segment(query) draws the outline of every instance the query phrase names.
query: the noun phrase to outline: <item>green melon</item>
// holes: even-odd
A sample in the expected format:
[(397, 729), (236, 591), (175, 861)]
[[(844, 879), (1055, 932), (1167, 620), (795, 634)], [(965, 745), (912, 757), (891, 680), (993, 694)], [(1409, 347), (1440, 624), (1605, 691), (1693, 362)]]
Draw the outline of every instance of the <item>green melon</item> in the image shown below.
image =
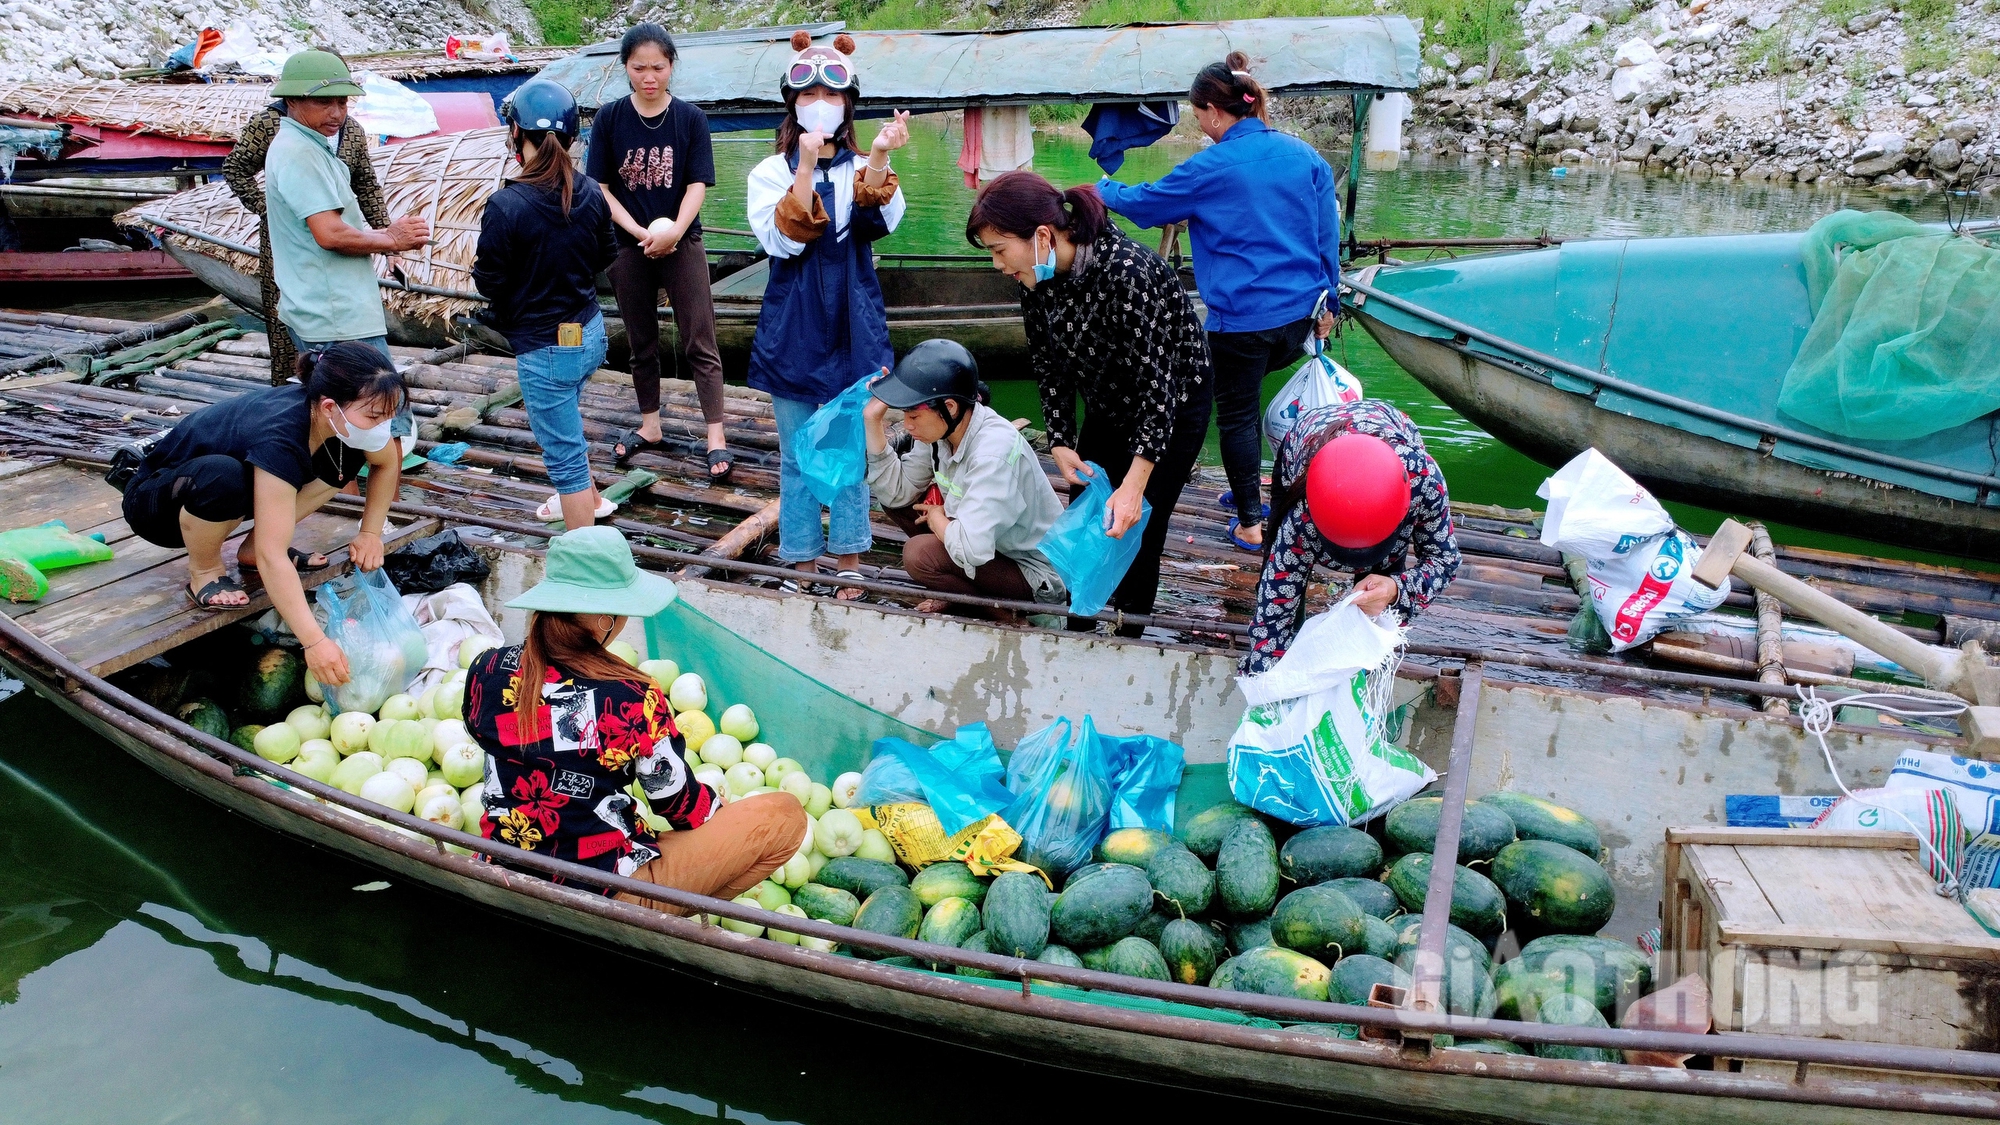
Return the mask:
[(1369, 917), (1344, 894), (1323, 883), (1300, 888), (1286, 895), (1277, 905), (1271, 919), (1271, 934), (1275, 944), (1304, 953), (1329, 963), (1364, 947), (1366, 932), (1363, 919)]
[(1032, 958), (1038, 956), (1047, 945), (1050, 931), (1050, 902), (1052, 897), (1039, 876), (1022, 872), (1006, 872), (997, 877), (989, 889), (983, 905), (983, 918), (990, 947), (994, 952), (1009, 956)]
[(1550, 841), (1530, 839), (1504, 847), (1491, 863), (1492, 880), (1505, 895), (1512, 908), (1508, 913), (1518, 930), (1537, 933), (1595, 934), (1611, 921), (1616, 905), (1614, 888), (1606, 872), (1593, 859), (1570, 847)]
[(207, 698), (199, 698), (180, 705), (175, 716), (188, 725), (212, 737), (226, 741), (230, 739), (231, 729), (227, 715), (219, 705)]
[(1156, 899), (1154, 908), (1135, 926), (1132, 935), (1140, 937), (1157, 944), (1161, 933), (1168, 922), (1176, 919), (1179, 915), (1162, 912)]
[(1050, 932), (1055, 941), (1075, 949), (1104, 946), (1130, 935), (1141, 919), (1152, 910), (1153, 890), (1143, 869), (1120, 863), (1102, 865), (1087, 876), (1070, 880), (1050, 909)]
[[(853, 928), (880, 935), (914, 939), (919, 932), (924, 912), (921, 904), (909, 888), (900, 884), (885, 886), (870, 894), (863, 902), (852, 923)], [(878, 959), (886, 954), (865, 947), (853, 946), (850, 951), (863, 958)]]
[(1076, 953), (1066, 947), (1059, 945), (1047, 945), (1035, 959), (1039, 962), (1073, 968), (1084, 968), (1083, 962)]
[(1481, 803), (1497, 807), (1508, 814), (1514, 825), (1518, 838), (1524, 840), (1545, 840), (1569, 847), (1597, 861), (1603, 855), (1600, 831), (1590, 819), (1575, 811), (1529, 794), (1513, 792), (1499, 792), (1480, 798)]
[(1570, 982), (1565, 990), (1587, 998), (1610, 1019), (1615, 1019), (1628, 1006), (1651, 990), (1652, 961), (1636, 948), (1616, 940), (1585, 935), (1553, 934), (1530, 941), (1506, 967), (1521, 966), (1521, 972), (1555, 972)]
[(1156, 852), (1146, 869), (1146, 876), (1163, 908), (1177, 917), (1187, 917), (1200, 914), (1209, 907), (1215, 888), (1215, 876), (1193, 853), (1176, 845)]
[(1246, 951), (1229, 960), (1226, 966), (1230, 971), (1224, 984), (1217, 986), (1236, 991), (1315, 1001), (1327, 1001), (1331, 972), (1324, 964), (1304, 954), (1275, 946), (1261, 946)]
[(1269, 831), (1260, 821), (1253, 818), (1239, 821), (1231, 828), (1218, 851), (1215, 870), (1217, 895), (1224, 912), (1240, 918), (1267, 914), (1275, 906), (1279, 880), (1276, 844)]
[(281, 717), (292, 709), (297, 699), (303, 699), (303, 662), (298, 654), (284, 647), (272, 645), (259, 651), (239, 687), (238, 698), (239, 707), (244, 714), (261, 718)]
[(1403, 908), (1394, 891), (1385, 883), (1377, 879), (1352, 877), (1328, 881), (1328, 885), (1346, 894), (1363, 911), (1380, 919), (1388, 919), (1401, 912)]
[(1578, 982), (1558, 971), (1530, 969), (1517, 960), (1502, 965), (1494, 972), (1495, 1018), (1532, 1022), (1538, 1020), (1540, 1008), (1550, 997), (1571, 993), (1572, 983), (1588, 989), (1588, 982)]
[(808, 883), (792, 892), (792, 902), (806, 913), (812, 919), (842, 926), (850, 926), (860, 908), (860, 900), (849, 891), (816, 883)]
[[(1454, 868), (1450, 921), (1476, 936), (1489, 937), (1498, 935), (1507, 926), (1506, 899), (1490, 879), (1463, 865)], [(1432, 857), (1424, 854), (1408, 854), (1396, 859), (1385, 877), (1388, 886), (1407, 910), (1415, 914), (1422, 914), (1432, 867)]]
[[(1501, 808), (1476, 801), (1468, 801), (1464, 808), (1457, 851), (1459, 863), (1487, 860), (1516, 838), (1516, 828), (1508, 814)], [(1396, 852), (1433, 854), (1442, 810), (1442, 799), (1433, 797), (1411, 799), (1393, 809), (1384, 820), (1385, 836)]]
[(1212, 975), (1223, 952), (1222, 945), (1207, 926), (1185, 919), (1175, 919), (1161, 931), (1158, 944), (1171, 979), (1179, 983), (1194, 985), (1206, 984)]
[[(1493, 1013), (1496, 1002), (1491, 974), (1490, 958), (1484, 946), (1473, 936), (1456, 926), (1448, 926), (1443, 984), (1443, 1001), (1449, 1014), (1485, 1018)], [(1413, 917), (1399, 933), (1399, 942), (1395, 965), (1413, 976), (1421, 920)]]
[(1530, 1053), (1518, 1044), (1506, 1040), (1487, 1039), (1460, 1041), (1448, 1049), (1487, 1054), (1524, 1056)]
[(255, 753), (255, 738), (258, 732), (263, 729), (263, 724), (245, 724), (235, 728), (229, 736), (229, 742), (246, 752)]
[(1177, 837), (1191, 851), (1205, 861), (1214, 862), (1229, 830), (1242, 820), (1256, 820), (1256, 814), (1246, 806), (1226, 801), (1191, 817), (1177, 832)]
[(908, 886), (909, 878), (897, 864), (885, 861), (846, 856), (829, 859), (811, 881), (846, 891), (863, 901), (878, 890), (888, 886)]
[[(990, 953), (995, 952), (990, 945), (988, 931), (982, 930), (973, 934), (960, 944), (960, 949), (980, 953)], [(996, 977), (995, 973), (969, 966), (959, 965), (953, 971), (958, 975), (976, 978), (992, 979)]]
[(1164, 982), (1171, 980), (1168, 967), (1160, 950), (1151, 943), (1136, 937), (1125, 937), (1105, 949), (1102, 970), (1121, 975)]
[(1366, 832), (1348, 826), (1322, 826), (1301, 831), (1288, 839), (1280, 850), (1278, 860), (1281, 877), (1299, 885), (1308, 885), (1338, 879), (1373, 876), (1380, 871), (1383, 861), (1382, 845)]
[(1386, 921), (1368, 914), (1362, 920), (1364, 929), (1363, 942), (1363, 952), (1383, 958), (1394, 958), (1398, 949), (1398, 936), (1396, 930)]
[(976, 905), (983, 901), (989, 883), (974, 874), (965, 863), (954, 861), (946, 861), (928, 865), (910, 881), (911, 888), (926, 907), (933, 907), (945, 898), (959, 898), (967, 900)]
[(1116, 829), (1107, 834), (1097, 847), (1095, 856), (1098, 861), (1125, 864), (1144, 869), (1162, 849), (1180, 846), (1178, 841), (1169, 833), (1141, 827)]
[[(1602, 1028), (1609, 1026), (1600, 1012), (1586, 999), (1574, 995), (1558, 994), (1548, 998), (1541, 1004), (1538, 1022), (1551, 1025)], [(1622, 1059), (1618, 1052), (1602, 1048), (1569, 1046), (1552, 1044), (1536, 1044), (1533, 1051), (1537, 1057), (1589, 1062), (1618, 1062)]]
[(1226, 945), (1232, 953), (1240, 954), (1250, 949), (1274, 944), (1271, 919), (1267, 917), (1252, 919), (1228, 926)]
[(1343, 958), (1333, 966), (1329, 982), (1329, 999), (1335, 1002), (1359, 1005), (1367, 1005), (1372, 987), (1378, 983), (1408, 989), (1411, 983), (1409, 975), (1384, 958), (1369, 954), (1354, 954)]
[[(941, 900), (925, 912), (916, 935), (919, 940), (943, 946), (956, 947), (983, 927), (979, 907), (968, 899), (952, 897)], [(928, 966), (935, 970), (944, 971), (949, 967), (943, 962), (933, 962)]]

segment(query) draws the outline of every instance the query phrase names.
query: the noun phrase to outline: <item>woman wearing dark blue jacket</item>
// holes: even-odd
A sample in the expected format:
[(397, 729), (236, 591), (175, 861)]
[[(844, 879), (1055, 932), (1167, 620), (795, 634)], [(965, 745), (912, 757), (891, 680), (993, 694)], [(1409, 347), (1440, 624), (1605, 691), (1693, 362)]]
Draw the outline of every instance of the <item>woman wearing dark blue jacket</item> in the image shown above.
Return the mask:
[(1311, 314), (1322, 293), (1332, 297), (1339, 283), (1339, 214), (1333, 170), (1306, 142), (1271, 129), (1266, 120), (1266, 95), (1241, 52), (1232, 52), (1224, 62), (1207, 65), (1193, 80), (1189, 96), (1197, 123), (1214, 144), (1184, 161), (1157, 182), (1130, 186), (1106, 179), (1097, 185), (1107, 207), (1145, 228), (1187, 221), (1215, 375), (1215, 402), (1223, 459), (1239, 518), (1231, 524), (1231, 538), (1246, 550), (1261, 550), (1264, 516), (1259, 477), (1262, 456), (1260, 393), (1264, 376), (1300, 359), (1308, 331), (1325, 336), (1333, 323), (1329, 314), (1314, 325)]

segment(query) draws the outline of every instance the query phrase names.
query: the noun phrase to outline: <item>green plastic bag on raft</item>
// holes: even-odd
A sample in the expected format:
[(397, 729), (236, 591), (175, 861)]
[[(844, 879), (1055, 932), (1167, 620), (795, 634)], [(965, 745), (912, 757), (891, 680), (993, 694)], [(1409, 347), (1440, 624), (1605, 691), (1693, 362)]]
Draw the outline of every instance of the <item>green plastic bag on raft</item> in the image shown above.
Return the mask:
[(1842, 210), (1819, 221), (1805, 235), (1800, 249), (1815, 320), (1782, 383), (1777, 406), (1784, 414), (1830, 433), (1865, 440), (1904, 441), (1944, 431), (2000, 409), (2000, 250), (1976, 238), (1939, 232), (1895, 213)]
[(111, 560), (115, 553), (102, 539), (73, 532), (60, 520), (52, 520), (42, 525), (0, 532), (0, 554), (13, 555), (26, 561), (42, 572), (46, 572), (72, 566)]

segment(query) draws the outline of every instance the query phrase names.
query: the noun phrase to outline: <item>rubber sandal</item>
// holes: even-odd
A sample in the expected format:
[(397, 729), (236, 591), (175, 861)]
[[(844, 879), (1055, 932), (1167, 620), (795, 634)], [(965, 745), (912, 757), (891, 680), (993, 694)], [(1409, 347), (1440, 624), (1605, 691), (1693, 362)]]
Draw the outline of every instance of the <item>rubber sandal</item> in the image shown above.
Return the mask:
[(243, 586), (234, 578), (225, 574), (205, 584), (198, 592), (183, 585), (183, 591), (195, 607), (212, 612), (245, 608), (248, 604), (223, 604), (216, 602), (216, 598), (226, 593), (243, 592)]
[[(834, 596), (841, 601), (858, 601), (866, 596), (866, 591), (860, 588), (851, 586), (838, 587)], [(859, 580), (866, 580), (866, 576), (861, 572), (853, 570), (842, 570), (837, 572), (836, 577), (844, 579)]]
[[(287, 547), (287, 553), (296, 570), (301, 573), (310, 573), (325, 569), (332, 565), (331, 560), (322, 555), (323, 561), (316, 565), (309, 564), (312, 554), (293, 547)], [(254, 572), (259, 568), (254, 561), (246, 562), (239, 558), (238, 563), (239, 569)]]
[[(560, 494), (552, 496), (536, 509), (536, 517), (544, 522), (555, 522), (563, 519), (560, 503)], [(594, 514), (594, 519), (605, 519), (616, 511), (617, 505), (600, 495), (598, 506)]]
[(1236, 546), (1245, 551), (1253, 553), (1262, 553), (1265, 548), (1265, 544), (1253, 544), (1246, 541), (1238, 535), (1240, 524), (1239, 520), (1233, 518), (1228, 521), (1227, 530), (1227, 538)]
[[(630, 458), (641, 452), (652, 451), (666, 451), (670, 448), (664, 438), (657, 440), (646, 440), (636, 426), (623, 432), (614, 444), (614, 465), (623, 467)], [(622, 446), (625, 452), (620, 454), (615, 451)]]
[[(733, 456), (727, 447), (707, 450), (708, 466), (711, 484), (718, 484), (728, 481), (732, 477), (734, 466)], [(721, 472), (717, 471), (720, 466)]]

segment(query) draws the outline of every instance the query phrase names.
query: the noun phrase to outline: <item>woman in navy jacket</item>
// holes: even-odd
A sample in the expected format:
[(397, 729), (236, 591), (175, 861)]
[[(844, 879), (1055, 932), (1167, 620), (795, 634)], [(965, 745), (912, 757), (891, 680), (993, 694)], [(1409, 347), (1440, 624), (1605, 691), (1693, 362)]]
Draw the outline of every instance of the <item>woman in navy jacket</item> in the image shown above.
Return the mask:
[(1308, 331), (1324, 337), (1333, 324), (1330, 312), (1315, 326), (1311, 313), (1322, 294), (1335, 295), (1339, 279), (1339, 214), (1333, 171), (1307, 143), (1268, 127), (1265, 93), (1241, 52), (1232, 52), (1225, 61), (1205, 66), (1192, 83), (1189, 96), (1197, 123), (1214, 144), (1188, 158), (1157, 182), (1130, 186), (1106, 179), (1097, 185), (1107, 207), (1145, 228), (1187, 221), (1215, 375), (1215, 402), (1223, 459), (1238, 516), (1230, 525), (1231, 539), (1246, 550), (1261, 550), (1265, 510), (1260, 493), (1261, 460), (1260, 393), (1264, 376), (1299, 359)]

